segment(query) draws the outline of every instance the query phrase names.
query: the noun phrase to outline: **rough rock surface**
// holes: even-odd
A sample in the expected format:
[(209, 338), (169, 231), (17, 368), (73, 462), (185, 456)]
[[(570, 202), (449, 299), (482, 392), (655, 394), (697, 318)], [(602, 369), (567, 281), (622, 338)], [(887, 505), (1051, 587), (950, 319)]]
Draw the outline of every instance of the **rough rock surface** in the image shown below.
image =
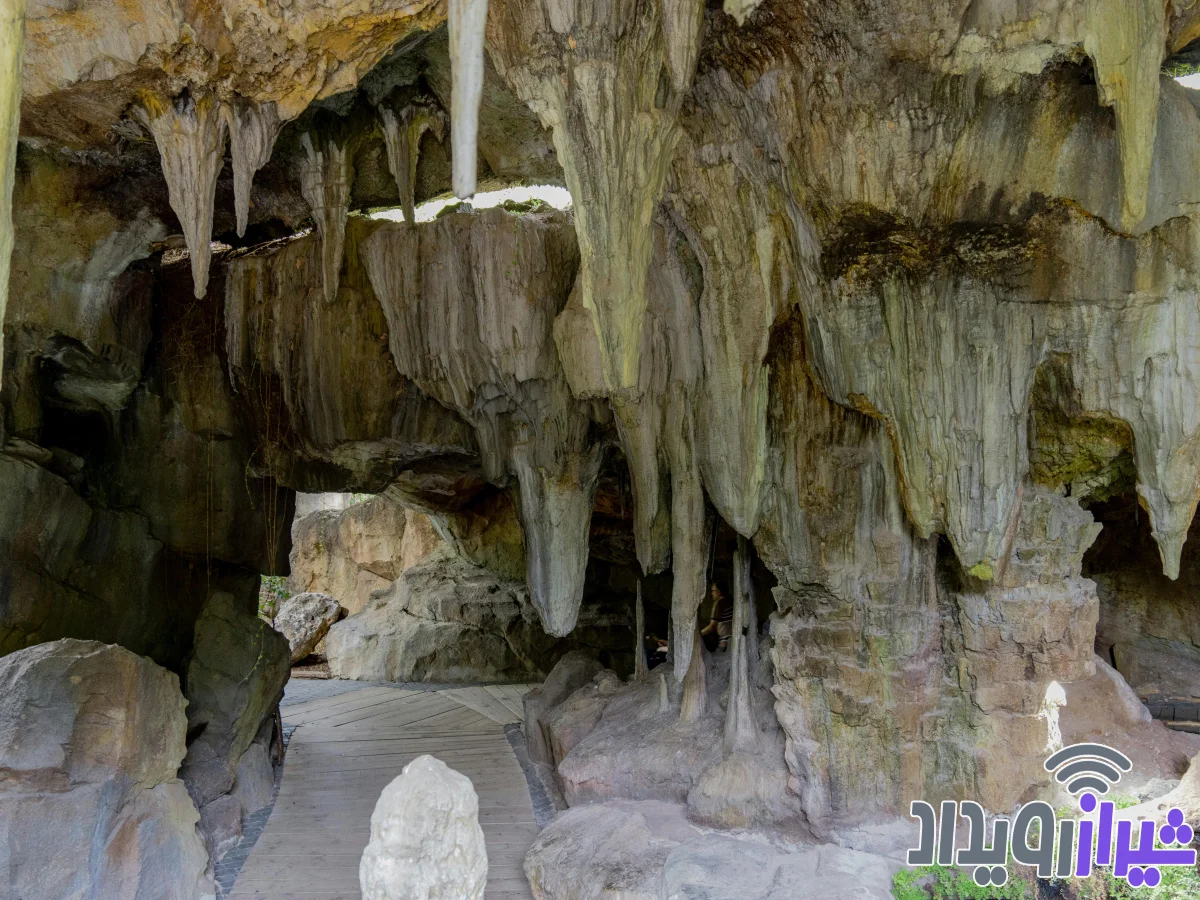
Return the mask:
[[(671, 638), (672, 673), (627, 687), (607, 672), (538, 718), (560, 775), (579, 796), (670, 796), (711, 823), (771, 821), (819, 835), (869, 831), (917, 799), (974, 798), (998, 812), (1050, 787), (1038, 765), (1057, 728), (1093, 729), (1079, 708), (1123, 709), (1128, 692), (1092, 658), (1093, 646), (1143, 693), (1188, 693), (1195, 660), (1195, 543), (1187, 541), (1200, 492), (1199, 95), (1168, 75), (1196, 67), (1200, 3), (1139, 0), (762, 2), (673, 0), (469, 0), (287, 0), (32, 0), (22, 62), (17, 18), (0, 18), (0, 275), (12, 239), (0, 401), (0, 653), (67, 636), (117, 641), (192, 679), (200, 613), (226, 594), (247, 617), (258, 575), (285, 572), (294, 491), (381, 493), (425, 514), (452, 551), (490, 572), (493, 604), (459, 601), (480, 584), (432, 574), (436, 611), (397, 580), (387, 607), (369, 611), (454, 667), (465, 619), (485, 621), (503, 668), (544, 672), (573, 639), (594, 647), (588, 610), (627, 617), (642, 578), (647, 628)], [(734, 652), (734, 679), (694, 644), (710, 580), (728, 585), (732, 534), (771, 615), (769, 644)], [(456, 210), (420, 226), (360, 214), (474, 186), (534, 179), (568, 186), (573, 209)], [(220, 799), (261, 733), (265, 710), (229, 690), (191, 745), (219, 762)], [(1147, 774), (1184, 754), (1138, 716), (1123, 716), (1111, 739), (1145, 745)], [(16, 68), (21, 66), (21, 143), (14, 158)], [(372, 577), (384, 556), (368, 548), (353, 563)], [(688, 739), (680, 767), (653, 756)], [(421, 121), (452, 123), (443, 141)], [(225, 800), (206, 820), (232, 820)]]
[(185, 752), (185, 705), (176, 676), (144, 658), (114, 645), (68, 639), (38, 645), (7, 655), (0, 663), (0, 829), (0, 869), (5, 876), (1, 894), (33, 900), (74, 896), (185, 900), (213, 896), (213, 886), (205, 875), (209, 857), (196, 827), (199, 817), (177, 772)]
[[(263, 743), (269, 746), (273, 719), (290, 672), (290, 654), (287, 640), (254, 614), (253, 607), (225, 593), (215, 593), (198, 620), (193, 651), (186, 670), (185, 689), (189, 742), (180, 775), (203, 818), (208, 805), (216, 801), (231, 806), (224, 797), (233, 793), (240, 806), (247, 807), (261, 797)], [(221, 834), (207, 834), (215, 857)], [(213, 812), (208, 819), (217, 824), (229, 821)]]
[(526, 693), (523, 700), (524, 716), (524, 730), (529, 758), (536, 763), (549, 763), (553, 761), (544, 718), (556, 707), (595, 677), (603, 669), (598, 661), (578, 651), (571, 651), (563, 656), (555, 665), (543, 682)]
[(322, 510), (295, 520), (292, 529), (291, 571), (288, 584), (294, 593), (314, 592), (328, 594), (352, 614), (361, 610), (373, 592), (385, 588), (407, 568), (419, 561), (442, 542), (425, 515), (404, 508), (384, 494), (339, 510)]
[(325, 636), (330, 626), (337, 621), (341, 613), (341, 607), (331, 595), (321, 593), (308, 592), (294, 595), (283, 602), (274, 618), (274, 628), (288, 640), (292, 664), (310, 655)]
[(546, 636), (524, 585), (501, 580), (444, 547), (406, 571), (387, 589), (374, 594), (365, 609), (331, 626), (326, 641), (326, 651), (333, 677), (378, 681), (474, 682), (491, 680), (520, 682), (540, 678), (562, 654), (573, 647), (591, 647), (594, 651), (623, 651), (629, 645), (628, 618), (600, 609), (586, 609), (569, 640)]
[(360, 862), (360, 883), (364, 900), (481, 900), (487, 880), (488, 862), (483, 833), (478, 820), (478, 799), (470, 780), (427, 754), (412, 761), (382, 792), (371, 817), (371, 836)]
[(536, 900), (595, 900), (615, 896), (637, 900), (712, 900), (735, 897), (750, 900), (783, 900), (798, 897), (826, 897), (846, 900), (890, 900), (892, 877), (901, 864), (885, 857), (832, 844), (807, 845), (785, 843), (721, 833), (703, 833), (688, 823), (680, 807), (653, 801), (614, 801), (575, 808), (561, 814), (540, 834), (526, 856), (525, 867)]

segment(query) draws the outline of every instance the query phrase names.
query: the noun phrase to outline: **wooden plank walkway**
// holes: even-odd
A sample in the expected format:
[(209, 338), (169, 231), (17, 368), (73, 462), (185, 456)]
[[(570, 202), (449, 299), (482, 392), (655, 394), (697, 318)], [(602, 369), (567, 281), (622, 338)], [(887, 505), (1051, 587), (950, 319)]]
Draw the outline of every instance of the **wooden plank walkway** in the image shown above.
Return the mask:
[(279, 900), (357, 900), (360, 896), (357, 865), (369, 838), (370, 817), (381, 791), (415, 756), (430, 753), (471, 779), (479, 796), (480, 821), (488, 848), (489, 874), (485, 900), (532, 900), (523, 871), (524, 855), (537, 833), (526, 781), (503, 731), (503, 725), (522, 721), (522, 695), (534, 685), (506, 685), (428, 691), (376, 686), (283, 708), (284, 723), (299, 726), (290, 740), (279, 794), (269, 821), (238, 876), (229, 900), (252, 898)]

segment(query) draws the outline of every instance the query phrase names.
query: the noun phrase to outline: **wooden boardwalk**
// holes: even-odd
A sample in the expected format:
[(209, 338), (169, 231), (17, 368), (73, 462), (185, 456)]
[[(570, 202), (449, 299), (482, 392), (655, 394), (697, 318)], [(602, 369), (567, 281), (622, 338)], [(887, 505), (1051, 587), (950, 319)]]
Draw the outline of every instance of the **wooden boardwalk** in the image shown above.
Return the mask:
[(534, 685), (473, 687), (428, 691), (389, 687), (372, 687), (284, 708), (284, 723), (299, 726), (290, 740), (278, 799), (265, 829), (238, 876), (229, 899), (266, 898), (273, 900), (352, 900), (360, 897), (357, 866), (369, 838), (370, 818), (380, 792), (415, 756), (430, 753), (471, 779), (479, 796), (480, 818), (489, 857), (489, 874), (485, 900), (529, 900), (532, 896), (523, 872), (523, 858), (537, 831), (525, 777), (503, 732), (503, 725), (522, 721), (522, 694)]

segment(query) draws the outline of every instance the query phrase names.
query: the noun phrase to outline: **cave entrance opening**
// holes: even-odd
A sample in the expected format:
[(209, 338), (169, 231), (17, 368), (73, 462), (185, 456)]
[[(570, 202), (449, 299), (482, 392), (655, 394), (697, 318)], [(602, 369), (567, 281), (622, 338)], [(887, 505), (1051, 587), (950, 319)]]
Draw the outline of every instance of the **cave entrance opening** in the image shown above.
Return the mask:
[[(548, 184), (516, 185), (479, 192), (469, 201), (463, 201), (450, 193), (425, 201), (415, 207), (415, 223), (433, 222), (445, 209), (457, 207), (461, 203), (469, 203), (472, 209), (479, 210), (502, 206), (511, 210), (521, 211), (522, 206), (531, 209), (542, 203), (561, 210), (571, 209), (572, 203), (571, 195), (564, 187)], [(405, 221), (402, 206), (373, 209), (368, 212), (368, 218), (400, 222)]]

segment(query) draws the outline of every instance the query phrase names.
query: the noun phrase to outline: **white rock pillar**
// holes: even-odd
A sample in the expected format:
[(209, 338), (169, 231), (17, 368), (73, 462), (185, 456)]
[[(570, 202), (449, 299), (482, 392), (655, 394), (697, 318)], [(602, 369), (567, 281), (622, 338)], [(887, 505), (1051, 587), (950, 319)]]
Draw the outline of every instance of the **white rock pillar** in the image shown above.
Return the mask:
[(461, 199), (470, 199), (476, 193), (478, 119), (484, 75), (484, 36), (489, 0), (449, 0), (448, 17), (452, 78), (452, 99), (451, 106), (452, 128), (452, 185), (455, 195)]
[(488, 864), (483, 833), (478, 821), (478, 799), (470, 780), (427, 754), (412, 761), (382, 792), (371, 817), (371, 836), (360, 862), (360, 886), (364, 900), (482, 900), (487, 878)]
[[(16, 151), (19, 129), (25, 13), (26, 0), (8, 0), (0, 14), (0, 324), (4, 320), (8, 291), (10, 260), (13, 246), (12, 199)], [(3, 361), (3, 333), (0, 329), (0, 365)]]

